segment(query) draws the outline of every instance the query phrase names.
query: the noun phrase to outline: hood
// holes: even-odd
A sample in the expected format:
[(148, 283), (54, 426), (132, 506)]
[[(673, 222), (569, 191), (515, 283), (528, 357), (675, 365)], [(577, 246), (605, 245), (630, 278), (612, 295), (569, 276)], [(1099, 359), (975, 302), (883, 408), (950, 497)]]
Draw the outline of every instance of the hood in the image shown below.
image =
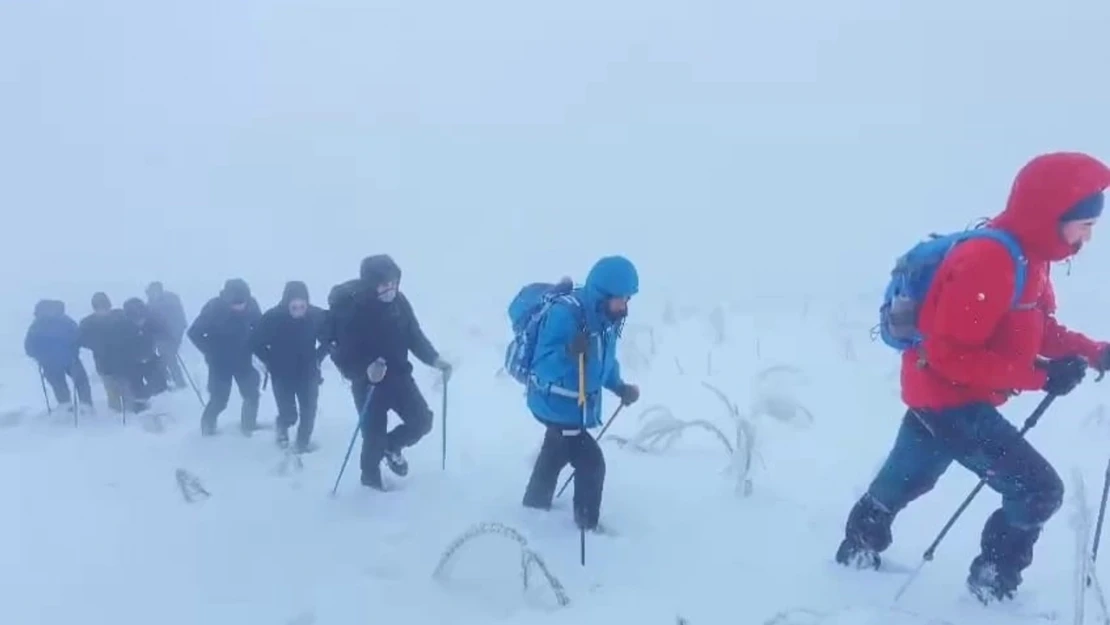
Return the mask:
[(126, 317), (132, 321), (138, 321), (146, 318), (148, 314), (148, 309), (145, 302), (138, 298), (133, 297), (126, 300), (122, 305), (122, 309)]
[(156, 299), (160, 297), (164, 294), (164, 285), (159, 281), (154, 281), (148, 285), (145, 291), (146, 294), (149, 299)]
[(1083, 153), (1058, 152), (1038, 156), (1025, 165), (1015, 177), (1005, 210), (991, 221), (991, 225), (1007, 231), (1018, 238), (1027, 257), (1044, 261), (1061, 261), (1075, 254), (1080, 247), (1068, 245), (1060, 236), (1060, 218), (1079, 203), (1103, 192), (1110, 184), (1110, 168), (1095, 158)]
[(592, 297), (599, 300), (615, 297), (631, 297), (637, 293), (639, 284), (637, 271), (633, 263), (623, 256), (608, 256), (597, 261), (588, 274), (584, 287), (585, 291)]
[(37, 302), (34, 311), (34, 318), (61, 317), (65, 315), (65, 306), (64, 302), (57, 300), (44, 299)]
[(248, 284), (243, 280), (239, 278), (233, 278), (226, 281), (220, 295), (225, 301), (231, 304), (244, 303), (248, 302), (251, 297), (251, 292)]
[(360, 280), (371, 286), (375, 287), (390, 280), (399, 282), (401, 277), (401, 269), (389, 255), (385, 254), (367, 256), (360, 264)]
[(285, 284), (280, 304), (286, 307), (292, 300), (301, 299), (309, 303), (309, 292), (306, 284), (302, 281), (290, 281)]

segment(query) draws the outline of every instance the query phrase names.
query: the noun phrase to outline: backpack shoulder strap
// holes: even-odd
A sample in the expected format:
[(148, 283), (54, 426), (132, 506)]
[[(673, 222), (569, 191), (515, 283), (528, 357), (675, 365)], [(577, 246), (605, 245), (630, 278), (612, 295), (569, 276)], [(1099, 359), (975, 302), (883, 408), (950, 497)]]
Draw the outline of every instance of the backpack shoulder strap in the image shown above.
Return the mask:
[(579, 324), (579, 329), (583, 331), (587, 329), (587, 322), (584, 308), (579, 298), (572, 293), (566, 293), (555, 298), (554, 301), (563, 303), (575, 310)]
[(975, 236), (992, 239), (1000, 243), (1005, 247), (1015, 263), (1015, 287), (1011, 307), (1017, 307), (1025, 287), (1027, 267), (1027, 260), (1017, 240), (1010, 233), (997, 229), (984, 227), (973, 230)]

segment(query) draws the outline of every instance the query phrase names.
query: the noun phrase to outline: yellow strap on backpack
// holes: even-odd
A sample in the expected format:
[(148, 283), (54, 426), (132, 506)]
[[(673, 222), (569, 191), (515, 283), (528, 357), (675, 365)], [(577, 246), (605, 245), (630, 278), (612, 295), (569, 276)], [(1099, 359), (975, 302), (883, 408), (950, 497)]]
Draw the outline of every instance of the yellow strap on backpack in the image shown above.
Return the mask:
[(586, 402), (585, 379), (585, 353), (579, 354), (578, 361), (579, 368), (578, 385), (578, 404), (580, 407), (584, 407)]

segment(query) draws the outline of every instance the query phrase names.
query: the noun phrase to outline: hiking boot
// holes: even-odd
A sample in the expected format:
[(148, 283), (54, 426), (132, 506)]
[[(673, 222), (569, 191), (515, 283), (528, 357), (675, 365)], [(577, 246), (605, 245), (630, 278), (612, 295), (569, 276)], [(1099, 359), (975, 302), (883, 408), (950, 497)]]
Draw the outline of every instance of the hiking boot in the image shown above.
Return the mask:
[(850, 568), (859, 569), (871, 569), (878, 570), (881, 565), (881, 557), (878, 552), (854, 541), (844, 539), (840, 545), (835, 556), (835, 560), (837, 563)]
[(838, 548), (835, 557), (837, 563), (847, 567), (859, 569), (879, 569), (881, 565), (881, 552), (890, 546), (892, 539), (891, 527), (895, 516), (869, 495), (865, 494), (853, 507), (849, 514), (845, 529), (845, 536)]
[(362, 472), (360, 480), (360, 483), (365, 487), (384, 492), (385, 490), (379, 470), (373, 473)]
[(216, 423), (208, 422), (202, 420), (201, 425), (201, 435), (207, 437), (214, 436), (217, 434)]
[(307, 454), (317, 450), (319, 446), (315, 443), (310, 441), (303, 441), (298, 438), (293, 447), (293, 452), (296, 454)]
[(384, 458), (391, 471), (396, 475), (400, 477), (406, 477), (409, 468), (407, 462), (400, 450), (389, 450), (387, 449), (384, 454)]
[(980, 554), (972, 562), (967, 580), (967, 586), (972, 595), (985, 605), (995, 602), (1013, 599), (1020, 581), (1018, 576), (1007, 574), (994, 563), (987, 560)]
[(526, 508), (544, 511), (550, 511), (552, 508), (552, 503), (550, 502), (539, 501), (531, 499), (526, 495), (521, 504)]

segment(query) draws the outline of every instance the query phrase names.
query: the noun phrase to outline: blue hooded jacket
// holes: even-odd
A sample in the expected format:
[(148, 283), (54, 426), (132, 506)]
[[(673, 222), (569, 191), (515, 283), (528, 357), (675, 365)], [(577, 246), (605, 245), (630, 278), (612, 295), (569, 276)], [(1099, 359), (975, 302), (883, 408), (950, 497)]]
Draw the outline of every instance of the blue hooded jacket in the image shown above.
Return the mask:
[[(638, 275), (633, 263), (620, 255), (600, 259), (590, 271), (583, 287), (574, 290), (571, 295), (581, 303), (581, 308), (559, 301), (549, 310), (538, 331), (532, 368), (533, 383), (528, 386), (527, 405), (537, 419), (546, 424), (567, 427), (598, 427), (601, 423), (601, 389), (607, 389), (617, 394), (623, 385), (616, 350), (621, 324), (609, 317), (605, 311), (606, 301), (612, 297), (630, 297), (638, 292)], [(584, 321), (590, 340), (585, 359), (586, 409), (578, 406), (578, 358), (569, 352), (569, 347)]]
[(36, 304), (34, 319), (27, 331), (25, 339), (25, 354), (37, 361), (45, 370), (67, 370), (79, 358), (79, 328), (75, 320), (65, 314), (64, 302), (54, 300), (42, 300)]

